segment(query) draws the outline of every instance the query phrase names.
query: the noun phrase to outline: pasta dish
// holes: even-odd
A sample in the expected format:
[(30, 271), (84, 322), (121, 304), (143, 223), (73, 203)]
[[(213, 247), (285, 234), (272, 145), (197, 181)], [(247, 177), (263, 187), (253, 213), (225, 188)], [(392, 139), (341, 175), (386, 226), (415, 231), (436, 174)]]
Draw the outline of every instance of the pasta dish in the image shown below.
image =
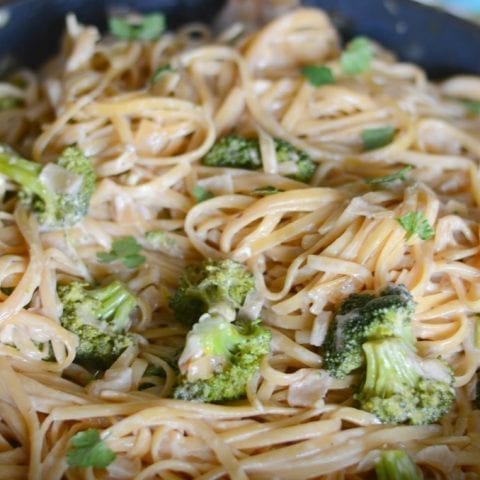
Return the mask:
[(146, 479), (316, 479), (419, 478), (471, 480), (480, 478), (480, 396), (477, 373), (480, 363), (480, 78), (463, 74), (435, 84), (418, 65), (402, 62), (370, 38), (358, 37), (345, 44), (322, 10), (303, 8), (285, 13), (254, 32), (236, 22), (218, 34), (198, 23), (168, 32), (160, 14), (111, 18), (107, 35), (68, 16), (61, 52), (37, 72), (19, 69), (0, 81), (0, 478), (37, 480)]

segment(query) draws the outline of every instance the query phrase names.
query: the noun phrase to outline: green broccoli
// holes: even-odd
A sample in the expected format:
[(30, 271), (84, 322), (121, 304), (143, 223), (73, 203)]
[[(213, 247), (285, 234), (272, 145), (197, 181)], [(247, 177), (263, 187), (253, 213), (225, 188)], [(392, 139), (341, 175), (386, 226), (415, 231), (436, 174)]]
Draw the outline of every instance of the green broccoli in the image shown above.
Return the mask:
[(207, 260), (202, 263), (188, 266), (180, 278), (178, 287), (170, 302), (170, 306), (174, 312), (176, 319), (188, 325), (192, 325), (206, 312), (219, 312), (229, 320), (235, 319), (237, 309), (242, 306), (248, 293), (254, 289), (254, 279), (252, 274), (246, 270), (244, 266), (231, 260), (223, 260), (217, 261)]
[(275, 150), (278, 162), (281, 163), (291, 162), (296, 170), (296, 171), (288, 176), (293, 179), (301, 182), (308, 183), (314, 175), (316, 169), (316, 165), (307, 153), (295, 147), (290, 143), (281, 139), (275, 139)]
[(401, 450), (386, 450), (381, 453), (380, 457), (375, 466), (376, 476), (377, 480), (423, 480), (423, 475), (420, 469), (416, 465), (408, 454)]
[(79, 342), (76, 353), (75, 361), (88, 368), (97, 369), (107, 369), (127, 347), (135, 344), (134, 337), (128, 334), (131, 318), (131, 314), (137, 305), (137, 300), (126, 288), (123, 284), (114, 280), (110, 285), (94, 289), (85, 283), (74, 282), (58, 287), (58, 294), (63, 306), (60, 322), (64, 328), (77, 335)]
[(329, 327), (322, 349), (324, 366), (331, 376), (338, 378), (343, 378), (350, 373), (364, 364), (364, 356), (362, 348), (362, 343), (379, 338), (397, 336), (405, 339), (408, 343), (413, 344), (415, 340), (411, 324), (415, 306), (412, 296), (404, 286), (399, 286), (388, 286), (377, 296), (367, 293), (350, 295), (339, 307), (334, 318)]
[[(216, 143), (203, 159), (204, 164), (209, 166), (239, 168), (253, 170), (261, 168), (262, 164), (259, 143), (257, 139), (248, 139), (235, 135), (231, 135), (222, 138)], [(274, 139), (276, 156), (279, 163), (285, 163), (290, 162), (292, 167), (293, 173), (286, 175), (293, 179), (306, 183), (310, 181), (316, 169), (316, 165), (307, 153), (298, 149), (288, 142), (281, 139)]]
[(92, 163), (77, 147), (68, 147), (61, 154), (56, 163), (51, 163), (44, 166), (22, 158), (6, 145), (0, 145), (0, 173), (22, 186), (19, 195), (22, 203), (34, 212), (40, 224), (46, 229), (54, 230), (72, 226), (78, 222), (88, 213), (89, 203), (95, 187), (95, 175)]
[(213, 146), (203, 159), (203, 163), (208, 166), (221, 167), (241, 168), (245, 169), (254, 170), (260, 168), (262, 164), (258, 141), (255, 139), (249, 139), (235, 135), (231, 135), (222, 138)]
[(9, 110), (21, 107), (24, 105), (24, 102), (20, 99), (16, 97), (11, 96), (7, 96), (5, 97), (1, 97), (0, 100), (0, 112), (5, 110)]
[(417, 356), (413, 347), (402, 339), (394, 337), (366, 342), (363, 346), (366, 360), (366, 367), (363, 382), (354, 397), (358, 402), (361, 409), (375, 414), (383, 423), (406, 423), (417, 425), (434, 423), (447, 413), (455, 398), (455, 392), (453, 386), (454, 377), (448, 364), (438, 359), (423, 359)]
[(262, 358), (270, 352), (271, 332), (262, 325), (260, 320), (230, 322), (220, 315), (205, 314), (193, 327), (187, 336), (186, 346), (179, 360), (180, 374), (173, 396), (178, 399), (205, 402), (219, 402), (238, 399), (244, 397), (247, 383), (258, 370)]

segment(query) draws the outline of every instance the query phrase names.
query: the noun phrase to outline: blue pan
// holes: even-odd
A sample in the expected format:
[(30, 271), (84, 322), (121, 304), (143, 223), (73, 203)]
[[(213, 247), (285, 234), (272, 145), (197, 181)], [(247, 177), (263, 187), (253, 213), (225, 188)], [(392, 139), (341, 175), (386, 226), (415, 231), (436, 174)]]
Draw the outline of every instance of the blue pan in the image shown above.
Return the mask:
[[(480, 73), (480, 27), (442, 11), (408, 0), (305, 0), (304, 5), (321, 7), (328, 11), (346, 38), (360, 33), (372, 37), (397, 53), (402, 59), (419, 63), (433, 76), (444, 76), (458, 72)], [(82, 22), (95, 24), (104, 29), (106, 25), (107, 13), (110, 9), (122, 7), (139, 12), (162, 11), (166, 16), (170, 29), (192, 20), (208, 22), (217, 14), (225, 2), (221, 0), (22, 0), (9, 2), (3, 8), (8, 10), (9, 20), (0, 30), (0, 71), (3, 58), (15, 59), (15, 63), (32, 67), (38, 66), (57, 50), (60, 37), (64, 27), (64, 17), (69, 12), (75, 12)]]

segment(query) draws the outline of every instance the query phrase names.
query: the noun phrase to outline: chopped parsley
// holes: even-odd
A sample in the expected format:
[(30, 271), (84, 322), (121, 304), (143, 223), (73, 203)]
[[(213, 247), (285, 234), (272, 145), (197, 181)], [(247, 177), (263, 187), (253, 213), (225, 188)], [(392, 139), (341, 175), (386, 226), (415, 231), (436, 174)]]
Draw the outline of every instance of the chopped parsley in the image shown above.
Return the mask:
[(70, 443), (72, 448), (67, 452), (67, 462), (69, 466), (82, 467), (106, 468), (116, 457), (116, 454), (109, 448), (105, 444), (100, 437), (99, 431), (91, 428), (77, 433), (71, 438)]
[(214, 195), (209, 191), (200, 186), (196, 185), (192, 190), (192, 194), (196, 201), (196, 203), (200, 203), (209, 199), (213, 197)]
[(382, 185), (393, 182), (398, 180), (402, 181), (406, 181), (406, 174), (413, 168), (410, 164), (391, 174), (380, 177), (367, 179), (366, 182), (371, 185)]
[(115, 240), (112, 244), (111, 252), (101, 252), (97, 253), (97, 259), (103, 263), (111, 263), (115, 261), (121, 261), (126, 268), (136, 268), (145, 262), (145, 256), (140, 255), (141, 247), (135, 239), (134, 237), (130, 236)]
[(474, 114), (476, 115), (480, 115), (480, 101), (468, 100), (463, 100), (463, 103), (466, 108), (469, 112)]
[(335, 80), (332, 71), (329, 67), (317, 65), (307, 65), (309, 66), (304, 66), (301, 70), (302, 75), (308, 80), (310, 84), (317, 87), (322, 85), (333, 84), (335, 83)]
[(284, 190), (279, 189), (276, 187), (270, 185), (266, 186), (265, 186), (254, 189), (251, 193), (255, 196), (266, 196), (274, 194), (283, 192)]
[(341, 68), (344, 73), (348, 75), (356, 75), (364, 72), (370, 69), (373, 56), (373, 50), (371, 44), (367, 38), (363, 37), (356, 37), (346, 45), (346, 47), (341, 56), (340, 61)]
[(160, 77), (164, 74), (172, 71), (172, 68), (170, 64), (165, 64), (165, 65), (158, 67), (152, 75), (151, 79), (151, 83), (154, 83), (158, 81)]
[(427, 240), (434, 236), (434, 232), (433, 228), (430, 224), (427, 219), (422, 212), (410, 212), (400, 217), (398, 217), (397, 220), (407, 233), (407, 240), (414, 234), (418, 235), (419, 238), (423, 240)]
[(0, 100), (0, 111), (8, 110), (20, 107), (22, 107), (24, 103), (21, 99), (15, 97), (9, 96), (5, 97), (1, 97)]
[(166, 27), (166, 24), (164, 15), (157, 13), (143, 15), (138, 21), (131, 21), (125, 18), (113, 17), (109, 19), (108, 24), (110, 33), (117, 38), (125, 40), (155, 40), (163, 33)]
[(363, 144), (363, 149), (366, 151), (380, 148), (385, 146), (392, 142), (394, 135), (395, 129), (391, 126), (385, 126), (376, 128), (366, 129), (361, 132), (361, 136)]

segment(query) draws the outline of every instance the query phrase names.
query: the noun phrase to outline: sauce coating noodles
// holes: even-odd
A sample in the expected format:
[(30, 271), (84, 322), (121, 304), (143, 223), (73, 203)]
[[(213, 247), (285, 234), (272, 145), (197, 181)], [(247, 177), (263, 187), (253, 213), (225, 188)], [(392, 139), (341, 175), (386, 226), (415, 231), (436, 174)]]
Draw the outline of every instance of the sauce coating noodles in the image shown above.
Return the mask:
[[(11, 194), (17, 187), (1, 176), (2, 207), (0, 217), (0, 478), (17, 479), (240, 479), (362, 479), (370, 475), (381, 448), (405, 448), (429, 479), (480, 479), (480, 411), (473, 406), (480, 353), (474, 342), (475, 312), (480, 312), (480, 115), (472, 114), (463, 100), (480, 101), (480, 78), (459, 76), (438, 84), (430, 83), (419, 66), (400, 62), (374, 42), (371, 69), (356, 76), (341, 71), (339, 36), (320, 9), (298, 9), (269, 23), (255, 34), (238, 37), (234, 27), (216, 38), (205, 26), (193, 24), (163, 35), (155, 41), (101, 39), (97, 28), (81, 25), (70, 15), (62, 51), (38, 73), (20, 70), (12, 83), (0, 83), (0, 97), (10, 95), (22, 101), (19, 107), (0, 111), (0, 139), (27, 157), (43, 163), (54, 160), (67, 145), (75, 144), (93, 159), (98, 181), (87, 218), (70, 229), (44, 232)], [(456, 403), (439, 424), (417, 426), (380, 424), (373, 415), (354, 407), (351, 376), (339, 381), (326, 375), (319, 350), (334, 309), (349, 293), (383, 288), (388, 283), (405, 284), (417, 302), (414, 324), (420, 355), (448, 360), (455, 374)], [(247, 399), (222, 406), (169, 399), (176, 373), (166, 360), (182, 348), (187, 330), (174, 320), (167, 301), (186, 265), (204, 258), (229, 258), (245, 264), (254, 275), (263, 319), (272, 331), (272, 351), (247, 389)], [(140, 306), (132, 328), (138, 339), (138, 348), (128, 348), (104, 375), (91, 379), (87, 371), (73, 363), (77, 338), (59, 325), (61, 309), (55, 286), (73, 278), (93, 282), (120, 279), (138, 296)], [(203, 166), (201, 160), (219, 138), (231, 133), (259, 139), (263, 167), (258, 171)], [(117, 456), (107, 469), (69, 468), (65, 459), (72, 435), (94, 427)], [(310, 185), (288, 178), (274, 153), (273, 138), (282, 138), (308, 153), (318, 165)], [(96, 253), (110, 250), (113, 240), (132, 235), (144, 248), (145, 263), (136, 269), (98, 262)], [(397, 219), (410, 212), (421, 212), (435, 231), (429, 240), (408, 235)], [(387, 126), (394, 128), (393, 140), (383, 147), (368, 150), (362, 147), (362, 132)], [(336, 83), (315, 87), (300, 72), (304, 65), (328, 65)], [(404, 183), (373, 187), (364, 180), (391, 174), (408, 165), (413, 167)], [(153, 250), (145, 241), (145, 232), (162, 229), (171, 241)], [(196, 205), (192, 192), (197, 185), (214, 196)], [(272, 185), (281, 192), (259, 198), (252, 190)], [(163, 374), (144, 376), (149, 364)], [(168, 65), (164, 72), (151, 80), (156, 69)]]

